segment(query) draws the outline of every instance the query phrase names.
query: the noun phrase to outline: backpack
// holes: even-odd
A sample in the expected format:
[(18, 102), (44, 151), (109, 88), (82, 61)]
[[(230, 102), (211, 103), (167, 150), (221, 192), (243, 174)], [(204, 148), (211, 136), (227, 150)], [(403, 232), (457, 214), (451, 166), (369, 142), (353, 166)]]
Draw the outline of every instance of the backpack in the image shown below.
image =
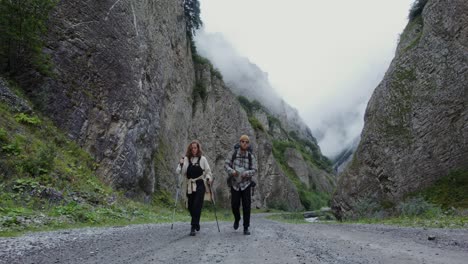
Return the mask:
[[(234, 146), (234, 150), (233, 154), (231, 158), (231, 166), (233, 166), (234, 161), (237, 155), (238, 151), (240, 147), (240, 144), (238, 143), (237, 142)], [(249, 162), (249, 171), (252, 167), (252, 154), (251, 154), (253, 150), (251, 146), (250, 144), (247, 150)]]

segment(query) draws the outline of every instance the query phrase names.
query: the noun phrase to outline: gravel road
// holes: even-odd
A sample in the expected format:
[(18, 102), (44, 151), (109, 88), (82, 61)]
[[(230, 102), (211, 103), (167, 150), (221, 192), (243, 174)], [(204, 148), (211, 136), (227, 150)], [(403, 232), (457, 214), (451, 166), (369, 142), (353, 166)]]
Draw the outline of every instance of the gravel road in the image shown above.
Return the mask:
[(201, 229), (194, 238), (189, 235), (189, 223), (176, 223), (172, 231), (169, 224), (134, 225), (123, 227), (76, 229), (63, 231), (34, 233), (14, 238), (0, 238), (0, 263), (72, 263), (229, 263), (406, 263), (468, 263), (468, 229), (437, 229), (407, 228), (379, 225), (319, 224), (286, 224), (265, 219), (263, 215), (253, 215), (251, 231), (251, 236), (244, 236), (241, 229), (234, 231), (231, 223), (225, 222), (220, 223), (221, 232), (218, 233), (215, 222), (202, 223)]

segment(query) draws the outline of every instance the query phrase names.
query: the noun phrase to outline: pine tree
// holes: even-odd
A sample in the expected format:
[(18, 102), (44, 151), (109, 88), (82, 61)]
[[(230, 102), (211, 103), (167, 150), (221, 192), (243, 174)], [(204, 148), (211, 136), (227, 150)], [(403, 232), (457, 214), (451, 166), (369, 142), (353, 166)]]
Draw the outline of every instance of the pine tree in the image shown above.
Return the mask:
[(428, 1), (429, 0), (415, 0), (410, 10), (408, 18), (411, 21), (420, 15), (421, 15), (424, 8)]
[(18, 71), (26, 64), (32, 65), (40, 71), (48, 64), (47, 58), (42, 52), (44, 44), (41, 36), (47, 32), (46, 24), (49, 13), (56, 4), (58, 0), (0, 0), (0, 72), (7, 72), (14, 73)]
[(187, 35), (191, 40), (196, 33), (196, 32), (203, 24), (200, 17), (200, 5), (199, 0), (184, 0), (183, 5), (184, 3), (184, 9), (186, 25), (186, 31)]

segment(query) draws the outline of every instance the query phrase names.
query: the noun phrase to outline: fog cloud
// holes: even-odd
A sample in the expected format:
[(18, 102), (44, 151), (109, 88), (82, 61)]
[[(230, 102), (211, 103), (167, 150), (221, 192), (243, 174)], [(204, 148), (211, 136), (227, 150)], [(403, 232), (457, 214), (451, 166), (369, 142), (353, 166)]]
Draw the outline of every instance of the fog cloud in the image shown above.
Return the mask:
[[(301, 0), (285, 1), (256, 0), (201, 0), (202, 18), (205, 25), (205, 31), (211, 33), (222, 33), (225, 39), (217, 44), (229, 43), (230, 48), (259, 67), (263, 73), (262, 83), (267, 82), (281, 98), (297, 109), (305, 122), (311, 129), (325, 155), (332, 157), (358, 137), (363, 126), (363, 116), (368, 99), (382, 78), (394, 54), (399, 35), (406, 24), (409, 7), (414, 0), (366, 0), (344, 1)], [(240, 66), (230, 62), (233, 54), (222, 48), (214, 48), (212, 44), (207, 45), (201, 38), (196, 38), (201, 50), (209, 46), (207, 53), (229, 81)]]

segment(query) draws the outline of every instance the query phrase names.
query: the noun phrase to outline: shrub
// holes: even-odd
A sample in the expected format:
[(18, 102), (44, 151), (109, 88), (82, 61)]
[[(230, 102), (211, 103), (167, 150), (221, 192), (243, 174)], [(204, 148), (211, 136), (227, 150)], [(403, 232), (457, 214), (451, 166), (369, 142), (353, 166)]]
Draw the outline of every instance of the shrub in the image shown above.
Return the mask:
[(424, 216), (433, 217), (438, 215), (442, 212), (440, 208), (440, 207), (434, 205), (428, 202), (422, 197), (415, 197), (400, 203), (397, 207), (398, 211), (400, 215), (409, 217), (416, 216)]
[(449, 208), (453, 207), (458, 208), (468, 208), (468, 171), (466, 170), (451, 171), (447, 176), (441, 178), (437, 181), (430, 187), (420, 192), (421, 195), (428, 201), (434, 204), (440, 205), (444, 208)]
[(255, 130), (265, 131), (264, 127), (263, 126), (257, 118), (253, 117), (249, 117), (249, 119), (248, 119), (250, 123)]
[(12, 143), (2, 146), (1, 151), (6, 154), (9, 155), (17, 156), (21, 154), (21, 149), (20, 145), (19, 140), (15, 139)]
[(46, 174), (52, 170), (54, 163), (54, 159), (56, 155), (56, 150), (52, 146), (48, 145), (46, 146), (42, 146), (38, 149), (37, 155), (29, 155), (26, 160), (23, 161), (20, 166), (21, 166), (23, 171), (28, 173), (34, 177)]
[(282, 200), (273, 200), (275, 201), (271, 201), (267, 203), (268, 208), (275, 209), (283, 211), (288, 211), (288, 207), (286, 201)]
[(211, 65), (211, 62), (207, 59), (203, 57), (196, 53), (193, 53), (192, 56), (193, 61), (198, 64), (203, 65), (208, 64), (206, 65)]
[(355, 211), (357, 217), (360, 218), (371, 218), (375, 216), (381, 208), (379, 204), (373, 199), (369, 197), (360, 200), (355, 203), (354, 208), (354, 213)]
[(211, 74), (221, 80), (223, 80), (223, 77), (220, 71), (217, 69), (213, 67), (211, 69)]
[(28, 192), (35, 189), (40, 187), (40, 184), (36, 180), (28, 178), (23, 178), (21, 179), (17, 179), (14, 183), (12, 190), (19, 193)]
[(22, 113), (15, 115), (15, 119), (17, 122), (29, 125), (40, 125), (41, 123), (40, 119), (37, 117), (36, 116), (32, 117), (26, 114)]
[(6, 143), (8, 143), (8, 137), (7, 133), (4, 129), (0, 128), (0, 145), (2, 145)]
[(152, 201), (154, 205), (161, 205), (167, 207), (173, 207), (175, 202), (173, 198), (170, 196), (172, 196), (171, 193), (165, 190), (156, 190), (153, 195), (153, 197)]

